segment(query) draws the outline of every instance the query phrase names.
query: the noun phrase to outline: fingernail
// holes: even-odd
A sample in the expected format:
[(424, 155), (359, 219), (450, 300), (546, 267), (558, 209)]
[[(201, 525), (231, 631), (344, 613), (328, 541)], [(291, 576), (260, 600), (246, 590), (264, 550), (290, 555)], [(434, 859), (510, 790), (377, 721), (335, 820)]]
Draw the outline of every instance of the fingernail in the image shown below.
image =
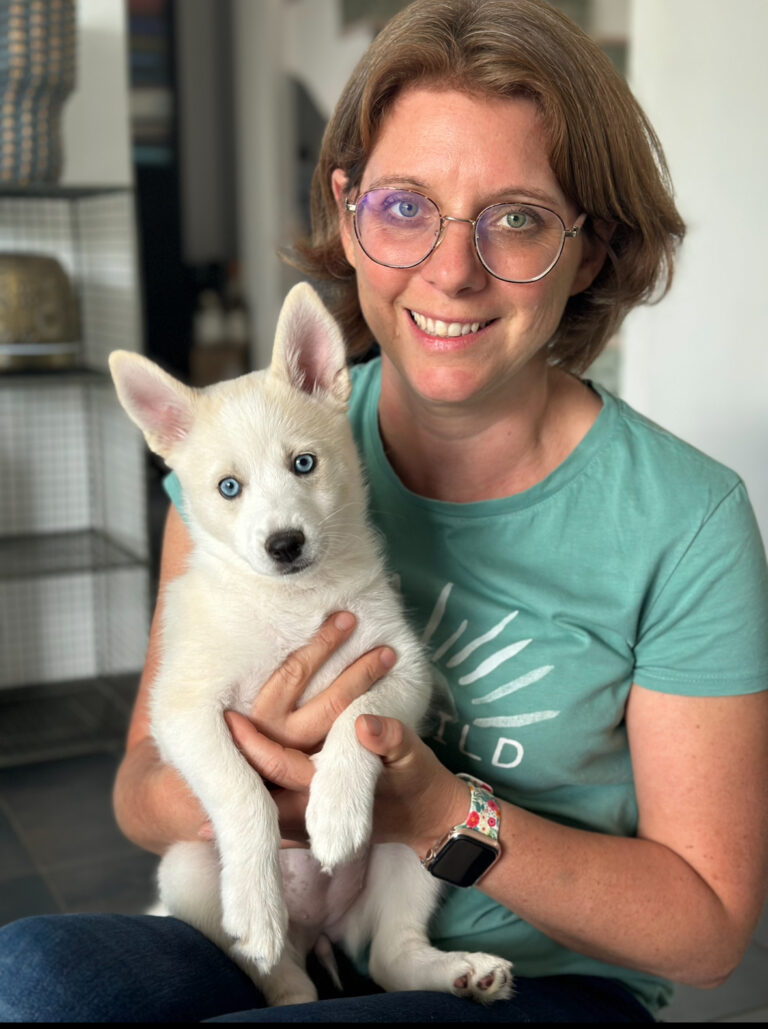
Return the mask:
[(337, 629), (341, 631), (348, 631), (352, 629), (355, 624), (355, 617), (349, 612), (341, 612), (334, 618), (334, 624)]
[(395, 652), (390, 648), (385, 648), (380, 652), (379, 659), (380, 657), (380, 662), (385, 668), (390, 669), (395, 665), (397, 658)]
[(371, 736), (378, 736), (382, 734), (383, 726), (379, 718), (373, 715), (366, 715), (366, 728)]

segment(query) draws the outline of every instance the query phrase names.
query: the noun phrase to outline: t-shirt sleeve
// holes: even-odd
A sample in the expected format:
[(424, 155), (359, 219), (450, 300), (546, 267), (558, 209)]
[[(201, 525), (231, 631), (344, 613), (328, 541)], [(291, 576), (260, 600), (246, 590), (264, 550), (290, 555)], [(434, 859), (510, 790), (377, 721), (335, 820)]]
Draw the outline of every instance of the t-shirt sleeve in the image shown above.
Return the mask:
[(163, 486), (166, 493), (183, 518), (185, 518), (185, 515), (181, 485), (176, 473), (172, 471), (163, 479)]
[(741, 482), (728, 493), (703, 522), (643, 616), (635, 650), (635, 683), (650, 689), (682, 695), (718, 696), (752, 693), (768, 689), (768, 572), (762, 538), (745, 488)]

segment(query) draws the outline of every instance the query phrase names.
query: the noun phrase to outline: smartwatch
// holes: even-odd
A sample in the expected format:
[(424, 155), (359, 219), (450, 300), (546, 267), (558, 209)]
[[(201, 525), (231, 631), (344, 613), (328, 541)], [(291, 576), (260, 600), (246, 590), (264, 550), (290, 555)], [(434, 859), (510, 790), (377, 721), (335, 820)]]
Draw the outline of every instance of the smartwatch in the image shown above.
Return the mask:
[(469, 775), (461, 773), (458, 777), (467, 782), (470, 794), (470, 806), (468, 816), (462, 824), (453, 827), (431, 848), (420, 863), (435, 877), (458, 887), (466, 888), (475, 885), (497, 860), (501, 854), (501, 848), (498, 838), (500, 819), (500, 809), (489, 785)]

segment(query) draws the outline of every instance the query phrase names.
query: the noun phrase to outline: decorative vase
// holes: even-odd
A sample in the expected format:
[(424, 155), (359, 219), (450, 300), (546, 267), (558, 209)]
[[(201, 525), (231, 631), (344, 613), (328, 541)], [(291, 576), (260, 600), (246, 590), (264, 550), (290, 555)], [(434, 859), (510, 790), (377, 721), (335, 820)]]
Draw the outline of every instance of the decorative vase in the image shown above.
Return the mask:
[(0, 0), (0, 186), (25, 186), (58, 182), (62, 169), (61, 114), (63, 104), (75, 85), (76, 45), (75, 0)]
[(70, 280), (58, 261), (48, 255), (17, 253), (0, 253), (0, 372), (71, 367), (79, 355), (80, 327), (77, 300)]

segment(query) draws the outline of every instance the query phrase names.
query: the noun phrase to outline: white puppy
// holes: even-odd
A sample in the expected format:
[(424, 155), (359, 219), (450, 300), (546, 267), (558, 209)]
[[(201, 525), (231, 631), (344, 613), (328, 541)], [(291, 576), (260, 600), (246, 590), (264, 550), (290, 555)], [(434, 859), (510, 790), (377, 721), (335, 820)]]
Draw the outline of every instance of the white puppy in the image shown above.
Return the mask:
[[(409, 848), (397, 845), (368, 846), (380, 760), (358, 744), (353, 723), (362, 712), (390, 716), (417, 728), (429, 704), (431, 669), (387, 579), (376, 537), (366, 521), (364, 481), (345, 411), (350, 388), (341, 333), (313, 290), (305, 283), (292, 289), (280, 314), (271, 368), (201, 390), (187, 388), (140, 355), (119, 351), (109, 357), (119, 399), (150, 445), (179, 475), (193, 551), (187, 571), (169, 585), (165, 596), (161, 666), (151, 693), (151, 730), (163, 759), (177, 769), (200, 800), (214, 827), (215, 843), (180, 843), (171, 847), (159, 866), (160, 898), (167, 911), (197, 927), (232, 956), (274, 1005), (315, 1000), (317, 991), (304, 970), (304, 958), (322, 934), (355, 952), (371, 941), (370, 973), (387, 990), (423, 989), (450, 992), (487, 1003), (511, 993), (510, 963), (487, 954), (443, 953), (429, 946), (427, 925), (438, 898), (438, 886)], [(308, 641), (331, 612), (350, 609), (357, 618), (356, 631), (311, 681), (305, 700), (330, 684), (356, 657), (380, 644), (392, 645), (398, 656), (396, 667), (338, 717), (318, 754), (305, 817), (311, 849), (281, 851), (277, 810), (265, 785), (234, 744), (222, 714), (227, 708), (247, 714), (262, 684), (290, 654)]]

